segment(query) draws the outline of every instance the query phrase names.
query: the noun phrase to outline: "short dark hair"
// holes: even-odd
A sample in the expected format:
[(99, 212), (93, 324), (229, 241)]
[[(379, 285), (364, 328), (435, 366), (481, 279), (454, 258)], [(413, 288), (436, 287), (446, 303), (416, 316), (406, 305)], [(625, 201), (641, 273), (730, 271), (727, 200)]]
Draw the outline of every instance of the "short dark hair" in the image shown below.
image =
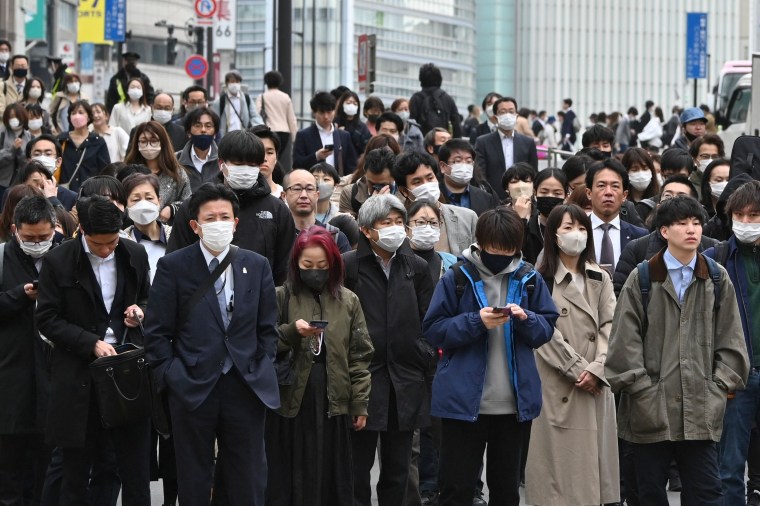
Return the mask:
[(225, 84), (234, 79), (236, 83), (237, 82), (242, 82), (243, 80), (242, 74), (238, 71), (238, 70), (235, 69), (231, 70), (225, 74), (225, 81), (224, 79)]
[(476, 224), (475, 237), (480, 248), (492, 247), (504, 250), (514, 250), (516, 253), (522, 250), (524, 231), (524, 222), (513, 208), (506, 206), (501, 206), (485, 212), (480, 216)]
[(152, 174), (149, 168), (142, 164), (134, 163), (132, 164), (125, 164), (122, 168), (118, 170), (115, 176), (118, 180), (122, 182), (131, 176), (137, 174), (144, 174), (142, 175)]
[(20, 175), (19, 183), (24, 183), (31, 177), (35, 174), (39, 173), (46, 179), (50, 180), (52, 176), (45, 166), (41, 163), (35, 160), (30, 160), (26, 165)]
[(95, 195), (99, 195), (117, 201), (126, 207), (126, 196), (123, 185), (115, 177), (107, 175), (98, 175), (87, 179), (81, 186), (79, 192), (79, 198), (89, 197)]
[(439, 161), (441, 161), (448, 164), (448, 163), (453, 151), (466, 151), (475, 159), (475, 151), (471, 144), (467, 140), (463, 139), (452, 138), (442, 145), (439, 151), (438, 156)]
[(322, 173), (331, 177), (336, 185), (340, 183), (340, 177), (336, 169), (330, 164), (326, 162), (322, 161), (310, 167), (309, 172), (313, 174), (318, 173)]
[(42, 141), (46, 141), (50, 142), (54, 145), (56, 153), (56, 158), (63, 156), (62, 155), (62, 149), (60, 144), (57, 140), (56, 137), (50, 134), (42, 133), (42, 134), (28, 142), (26, 147), (25, 152), (27, 159), (29, 159), (33, 156), (31, 154), (36, 143)]
[(265, 149), (261, 139), (251, 132), (247, 130), (237, 130), (228, 133), (223, 136), (218, 146), (218, 158), (223, 161), (244, 164), (258, 165), (264, 162), (265, 158)]
[(548, 168), (538, 172), (537, 176), (533, 179), (533, 187), (536, 192), (541, 184), (549, 179), (556, 179), (563, 187), (565, 194), (569, 194), (569, 188), (567, 176), (561, 169), (553, 168)]
[(115, 177), (118, 173), (126, 164), (120, 161), (114, 161), (116, 162), (111, 162), (103, 167), (97, 175), (104, 176), (111, 176)]
[(278, 70), (272, 70), (265, 73), (264, 77), (264, 81), (265, 85), (269, 88), (279, 88), (282, 84), (283, 80), (283, 76)]
[(9, 50), (12, 50), (12, 44), (6, 39), (0, 39), (0, 46), (4, 45), (8, 46)]
[(13, 220), (17, 230), (24, 224), (34, 225), (43, 222), (48, 222), (54, 227), (57, 221), (54, 208), (48, 199), (41, 195), (33, 195), (22, 198), (17, 204), (14, 210)]
[(448, 130), (444, 129), (440, 127), (434, 127), (426, 133), (423, 139), (423, 144), (425, 148), (430, 147), (435, 147), (435, 138), (437, 133), (449, 133)]
[(690, 174), (694, 169), (694, 159), (686, 150), (679, 148), (669, 148), (662, 153), (661, 161), (660, 163), (662, 172), (669, 171), (680, 171), (683, 167), (687, 169)]
[(712, 203), (712, 195), (710, 185), (710, 178), (715, 168), (723, 166), (728, 166), (730, 172), (730, 160), (726, 158), (717, 158), (719, 159), (714, 159), (708, 164), (703, 173), (700, 188), (702, 197), (700, 201), (706, 208), (711, 209), (713, 208)]
[(661, 190), (661, 195), (665, 189), (668, 185), (673, 183), (682, 184), (688, 186), (690, 191), (690, 196), (696, 199), (698, 197), (698, 193), (696, 188), (694, 184), (690, 181), (688, 177), (681, 174), (676, 174), (664, 180)]
[(525, 182), (533, 182), (536, 176), (536, 171), (528, 162), (519, 162), (514, 165), (505, 171), (501, 181), (502, 187), (506, 191), (509, 184), (515, 180)]
[(654, 220), (655, 230), (659, 230), (662, 227), (668, 227), (678, 221), (691, 218), (695, 218), (699, 220), (700, 224), (704, 225), (706, 217), (704, 209), (698, 201), (692, 197), (684, 196), (677, 196), (660, 203), (657, 208)]
[(568, 181), (571, 181), (582, 175), (584, 175), (588, 172), (588, 168), (594, 163), (593, 159), (585, 155), (575, 155), (568, 158), (563, 165), (562, 169), (567, 177)]
[(10, 63), (12, 67), (16, 60), (23, 59), (28, 63), (29, 59), (26, 55), (22, 54), (16, 54), (12, 56)]
[(724, 142), (717, 134), (706, 134), (694, 140), (689, 146), (689, 154), (694, 158), (698, 157), (699, 150), (702, 145), (707, 144), (716, 146), (718, 149), (718, 154), (722, 159), (725, 155)]
[(434, 63), (428, 63), (420, 66), (418, 77), (420, 83), (422, 87), (440, 87), (442, 83), (442, 75), (440, 70)]
[(98, 194), (94, 194), (87, 197), (81, 197), (77, 202), (76, 207), (80, 225), (85, 235), (112, 234), (117, 233), (121, 230), (122, 222), (122, 212), (113, 204), (109, 198)]
[(27, 113), (27, 117), (30, 117), (32, 115), (39, 117), (43, 117), (44, 111), (41, 106), (37, 103), (29, 103), (24, 106)]
[(310, 107), (313, 112), (328, 112), (334, 110), (336, 106), (336, 100), (334, 96), (327, 92), (321, 91), (314, 94), (310, 101)]
[(563, 103), (565, 103), (570, 107), (572, 107), (573, 103), (573, 100), (570, 98), (565, 98), (564, 100), (563, 98)]
[(403, 122), (400, 117), (396, 114), (392, 112), (383, 112), (375, 122), (375, 126), (376, 130), (379, 130), (383, 122), (393, 122), (396, 126), (399, 133), (403, 132)]
[(88, 101), (84, 100), (78, 100), (69, 106), (68, 111), (67, 117), (70, 124), (71, 124), (71, 117), (74, 112), (81, 108), (85, 111), (88, 117), (88, 124), (92, 123), (93, 119), (92, 112), (92, 108)]
[(362, 111), (366, 112), (374, 108), (384, 111), (385, 107), (383, 101), (379, 97), (375, 96), (370, 96), (365, 100)]
[(500, 104), (504, 102), (510, 102), (514, 104), (516, 110), (519, 107), (515, 98), (502, 96), (495, 102), (494, 103), (492, 107), (492, 112), (496, 113)]
[(206, 203), (211, 201), (224, 200), (229, 201), (232, 205), (234, 217), (238, 217), (240, 210), (239, 200), (234, 192), (224, 184), (208, 182), (200, 186), (192, 195), (188, 203), (191, 218), (197, 220), (199, 215), (200, 207)]
[(412, 174), (417, 171), (418, 167), (421, 165), (429, 166), (435, 174), (437, 165), (434, 158), (429, 153), (418, 151), (412, 151), (401, 154), (397, 157), (392, 170), (392, 174), (397, 186), (407, 187), (406, 179), (408, 175)]
[(279, 136), (274, 132), (266, 125), (257, 125), (250, 128), (248, 130), (260, 139), (267, 139), (271, 140), (274, 145), (275, 151), (279, 154), (281, 145)]
[(128, 199), (131, 192), (137, 187), (143, 184), (150, 184), (153, 188), (157, 197), (161, 198), (160, 189), (160, 183), (158, 177), (151, 173), (147, 174), (138, 173), (134, 173), (123, 180), (123, 184), (125, 193)]
[(629, 186), (629, 177), (627, 172), (623, 165), (614, 158), (611, 158), (606, 160), (596, 162), (592, 164), (587, 173), (585, 182), (588, 189), (593, 190), (594, 184), (594, 179), (596, 174), (603, 170), (608, 169), (618, 174), (622, 181), (624, 190), (627, 190)]
[(394, 165), (396, 160), (396, 156), (390, 148), (386, 147), (382, 147), (368, 152), (364, 155), (364, 167), (365, 173), (380, 174), (387, 169), (392, 173)]
[(209, 115), (211, 118), (214, 125), (214, 132), (215, 134), (219, 132), (220, 124), (220, 117), (215, 111), (208, 107), (200, 107), (186, 113), (184, 120), (184, 126), (186, 134), (190, 134), (192, 126), (196, 123), (199, 122), (202, 115)]
[[(486, 94), (482, 102), (482, 108), (484, 112), (488, 112), (486, 110), (488, 106), (488, 102), (493, 98), (498, 98), (496, 99), (502, 98), (502, 95), (496, 92), (488, 92), (490, 93)], [(491, 109), (492, 111), (493, 113), (493, 109)]]
[(184, 89), (182, 93), (181, 98), (187, 102), (190, 93), (197, 92), (202, 92), (205, 100), (208, 100), (208, 93), (207, 89), (201, 86), (197, 85), (192, 85)]
[(582, 147), (588, 147), (593, 144), (603, 142), (614, 143), (615, 133), (609, 128), (600, 124), (595, 124), (585, 131), (582, 137)]
[(752, 211), (756, 211), (760, 210), (760, 182), (756, 180), (752, 180), (742, 185), (734, 191), (728, 199), (725, 209), (726, 216), (730, 217), (736, 212), (742, 211), (748, 208)]

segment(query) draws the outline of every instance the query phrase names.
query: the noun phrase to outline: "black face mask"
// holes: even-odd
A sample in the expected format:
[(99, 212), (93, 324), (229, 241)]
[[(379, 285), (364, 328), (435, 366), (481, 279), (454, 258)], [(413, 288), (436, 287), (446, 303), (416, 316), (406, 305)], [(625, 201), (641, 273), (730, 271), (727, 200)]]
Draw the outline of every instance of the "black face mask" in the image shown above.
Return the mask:
[(437, 157), (439, 154), (439, 152), (442, 146), (443, 145), (434, 145), (433, 148), (433, 152)]
[(212, 143), (214, 138), (212, 135), (202, 134), (192, 134), (191, 137), (192, 145), (196, 147), (202, 151), (209, 149)]
[(28, 69), (14, 69), (13, 72), (13, 76), (19, 78), (24, 78), (26, 77), (28, 73)]
[(329, 270), (325, 269), (299, 269), (301, 281), (312, 290), (317, 291), (321, 291), (327, 283), (329, 276)]
[(687, 131), (684, 128), (683, 133), (685, 137), (686, 137), (689, 142), (689, 143), (695, 140), (698, 136), (691, 134)]
[(515, 255), (507, 255), (493, 254), (489, 253), (484, 250), (480, 250), (480, 258), (485, 267), (493, 274), (498, 274), (509, 266), (515, 258)]
[(134, 73), (137, 67), (135, 63), (128, 63), (124, 65), (124, 67), (125, 71), (130, 74)]
[(544, 216), (544, 217), (548, 217), (549, 213), (557, 206), (563, 203), (564, 199), (556, 197), (550, 197), (545, 196), (541, 197), (536, 197), (536, 206), (540, 214)]
[(373, 124), (379, 119), (380, 115), (372, 114), (366, 116), (369, 123)]

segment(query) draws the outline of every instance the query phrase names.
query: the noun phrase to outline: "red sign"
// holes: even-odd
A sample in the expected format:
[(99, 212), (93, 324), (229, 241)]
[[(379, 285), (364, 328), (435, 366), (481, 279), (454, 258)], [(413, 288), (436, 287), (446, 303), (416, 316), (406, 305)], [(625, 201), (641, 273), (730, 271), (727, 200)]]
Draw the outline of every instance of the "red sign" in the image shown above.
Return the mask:
[(218, 9), (217, 0), (195, 0), (195, 6), (196, 22), (199, 24), (213, 24), (213, 18)]
[(207, 61), (202, 55), (191, 55), (186, 61), (185, 66), (185, 70), (188, 76), (195, 80), (199, 80), (204, 78), (209, 70), (209, 66)]
[(369, 49), (369, 39), (367, 34), (361, 34), (358, 39), (358, 60), (357, 65), (358, 73), (359, 93), (367, 93)]

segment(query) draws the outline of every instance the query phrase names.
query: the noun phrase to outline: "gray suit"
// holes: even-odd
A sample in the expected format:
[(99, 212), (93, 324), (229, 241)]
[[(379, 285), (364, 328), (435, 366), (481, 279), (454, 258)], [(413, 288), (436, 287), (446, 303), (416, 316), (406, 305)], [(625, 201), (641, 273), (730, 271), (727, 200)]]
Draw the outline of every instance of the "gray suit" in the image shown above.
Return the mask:
[(462, 255), (462, 252), (475, 242), (475, 231), (478, 215), (473, 211), (469, 209), (447, 204), (440, 204), (441, 217), (445, 225), (449, 248), (452, 254), (458, 257)]
[[(501, 134), (498, 131), (478, 137), (475, 144), (476, 156), (476, 162), (481, 171), (502, 200), (506, 199), (506, 193), (502, 185), (502, 178), (507, 168), (502, 145)], [(514, 163), (527, 162), (536, 170), (538, 169), (537, 153), (534, 140), (529, 137), (513, 132), (513, 157)]]

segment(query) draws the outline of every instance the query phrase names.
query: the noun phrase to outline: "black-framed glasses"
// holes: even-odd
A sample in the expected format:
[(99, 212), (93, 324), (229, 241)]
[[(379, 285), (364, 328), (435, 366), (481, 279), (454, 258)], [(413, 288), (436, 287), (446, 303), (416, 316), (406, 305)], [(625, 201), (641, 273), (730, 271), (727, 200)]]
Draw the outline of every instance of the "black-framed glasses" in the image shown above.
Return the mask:
[(149, 146), (155, 148), (159, 148), (161, 145), (160, 140), (156, 139), (152, 139), (154, 140), (139, 140), (137, 145), (141, 148), (145, 148)]
[(428, 225), (436, 229), (440, 227), (440, 222), (436, 220), (430, 220), (419, 219), (415, 220), (409, 220), (409, 226), (414, 227), (423, 227)]
[(310, 195), (315, 193), (318, 191), (317, 187), (309, 185), (309, 186), (294, 185), (286, 188), (287, 192), (294, 195), (299, 195), (304, 191)]

